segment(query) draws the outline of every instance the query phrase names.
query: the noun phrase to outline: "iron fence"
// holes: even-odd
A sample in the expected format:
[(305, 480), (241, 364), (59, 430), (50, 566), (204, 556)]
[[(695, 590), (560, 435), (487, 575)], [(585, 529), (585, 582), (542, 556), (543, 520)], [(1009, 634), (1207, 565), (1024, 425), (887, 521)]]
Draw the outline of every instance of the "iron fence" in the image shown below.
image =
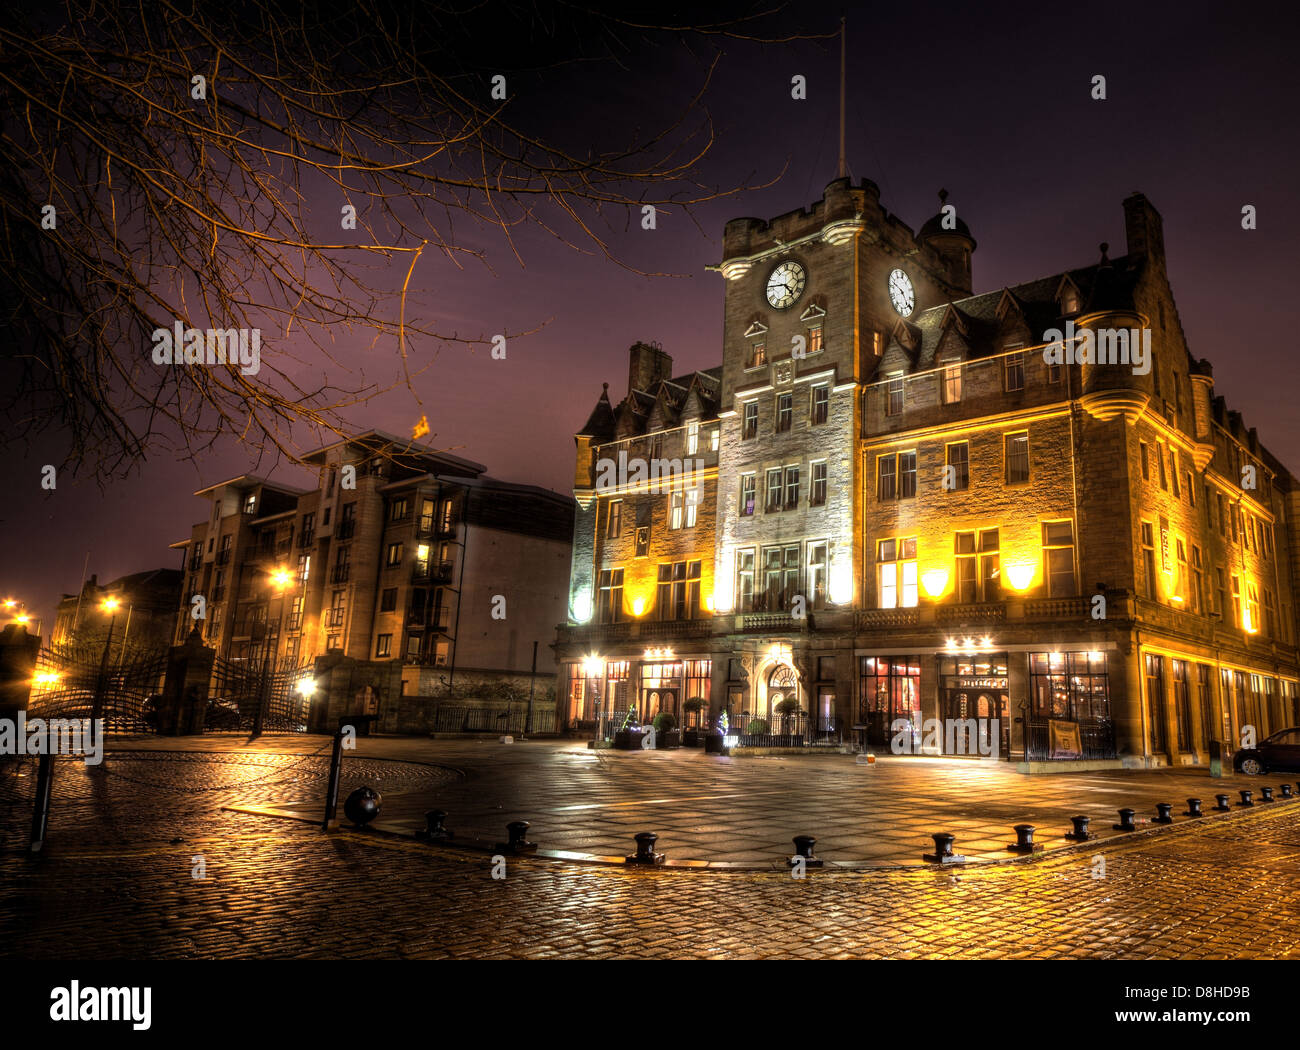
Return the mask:
[(487, 707), (475, 705), (440, 705), (435, 709), (432, 732), (453, 733), (457, 732), (506, 734), (539, 733), (554, 733), (556, 723), (553, 707), (534, 706), (530, 722), (527, 701), (506, 706)]
[[(1079, 726), (1080, 759), (1115, 759), (1117, 754), (1113, 721), (1108, 719), (1071, 723)], [(1026, 722), (1025, 761), (1044, 761), (1054, 759), (1049, 719), (1030, 719)]]

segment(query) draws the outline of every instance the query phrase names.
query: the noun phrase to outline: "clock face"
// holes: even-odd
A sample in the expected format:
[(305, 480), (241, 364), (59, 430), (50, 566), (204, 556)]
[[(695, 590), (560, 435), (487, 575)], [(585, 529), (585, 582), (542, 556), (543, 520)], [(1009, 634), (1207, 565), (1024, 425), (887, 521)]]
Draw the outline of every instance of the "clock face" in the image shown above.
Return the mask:
[(769, 277), (766, 288), (767, 301), (776, 309), (785, 309), (792, 305), (799, 297), (804, 289), (806, 281), (806, 273), (802, 265), (791, 260), (780, 264), (774, 269)]
[(899, 269), (895, 269), (888, 276), (888, 289), (891, 302), (897, 312), (903, 317), (908, 317), (913, 311), (915, 307), (915, 296), (913, 286), (906, 273)]

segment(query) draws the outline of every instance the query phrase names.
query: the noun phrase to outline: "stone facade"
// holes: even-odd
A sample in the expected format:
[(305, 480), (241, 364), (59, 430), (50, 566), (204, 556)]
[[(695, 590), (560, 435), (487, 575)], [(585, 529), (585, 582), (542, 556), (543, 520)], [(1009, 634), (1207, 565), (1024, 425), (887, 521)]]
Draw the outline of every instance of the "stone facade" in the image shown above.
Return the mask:
[[(836, 180), (809, 210), (727, 223), (720, 271), (725, 279), (722, 368), (671, 379), (671, 360), (658, 347), (632, 347), (627, 397), (615, 407), (605, 391), (577, 440), (577, 516), (568, 625), (560, 629), (560, 720), (582, 730), (635, 704), (641, 718), (701, 694), (714, 718), (726, 709), (732, 724), (756, 716), (790, 734), (843, 736), (877, 748), (915, 739), (917, 750), (962, 750), (963, 742), (926, 735), (931, 718), (995, 738), (1000, 755), (1027, 763), (1066, 758), (1141, 766), (1207, 762), (1212, 749), (1297, 723), (1298, 482), (1214, 392), (1211, 365), (1189, 353), (1166, 275), (1161, 216), (1140, 193), (1125, 200), (1126, 253), (1022, 284), (972, 296), (970, 229), (946, 206), (915, 233), (880, 207), (875, 185)], [(597, 464), (622, 448), (639, 455), (681, 449), (682, 435), (717, 425), (718, 453), (706, 460), (699, 517), (694, 529), (671, 529), (672, 492), (599, 486)], [(663, 582), (666, 562), (700, 561), (698, 596), (688, 608)], [(611, 531), (610, 520), (622, 513), (648, 532)]]

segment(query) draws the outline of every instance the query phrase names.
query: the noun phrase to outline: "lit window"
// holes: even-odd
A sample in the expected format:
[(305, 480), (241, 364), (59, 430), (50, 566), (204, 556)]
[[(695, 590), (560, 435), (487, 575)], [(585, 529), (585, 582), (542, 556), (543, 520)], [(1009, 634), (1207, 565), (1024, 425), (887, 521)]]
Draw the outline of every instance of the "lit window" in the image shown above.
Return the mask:
[(1078, 591), (1075, 570), (1073, 530), (1073, 522), (1067, 521), (1044, 522), (1042, 527), (1044, 557), (1049, 597), (1067, 597), (1077, 595)]
[(752, 369), (760, 367), (766, 364), (766, 351), (764, 342), (754, 342), (750, 346), (746, 368)]
[(967, 442), (961, 442), (946, 445), (946, 465), (949, 469), (945, 472), (944, 487), (949, 490), (959, 491), (969, 489), (969, 446)]
[(693, 456), (697, 454), (699, 445), (699, 433), (700, 425), (698, 421), (694, 421), (689, 423), (687, 427), (686, 446), (686, 455)]
[(750, 516), (754, 514), (756, 497), (756, 474), (742, 474), (741, 481), (740, 512), (741, 516)]
[(811, 354), (819, 352), (823, 349), (823, 328), (819, 325), (810, 328), (808, 331), (807, 342), (807, 353)]
[(779, 468), (767, 470), (766, 479), (766, 496), (765, 511), (769, 513), (779, 511), (781, 507), (783, 492), (783, 471)]
[(751, 439), (756, 437), (758, 428), (758, 406), (757, 401), (745, 402), (743, 420), (742, 439)]
[(878, 542), (878, 590), (881, 608), (915, 607), (918, 602), (916, 548), (916, 538), (882, 540)]
[(943, 379), (943, 400), (945, 404), (952, 404), (960, 402), (962, 394), (962, 365), (958, 363), (944, 366), (942, 375)]

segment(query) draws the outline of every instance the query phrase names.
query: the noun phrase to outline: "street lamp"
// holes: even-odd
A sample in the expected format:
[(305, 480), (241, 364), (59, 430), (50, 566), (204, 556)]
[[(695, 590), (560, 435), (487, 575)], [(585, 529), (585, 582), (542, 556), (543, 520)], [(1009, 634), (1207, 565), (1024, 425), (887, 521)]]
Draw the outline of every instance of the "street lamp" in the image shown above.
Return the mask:
[(103, 714), (103, 709), (106, 669), (110, 651), (117, 610), (120, 606), (120, 602), (117, 598), (108, 596), (100, 604), (101, 611), (110, 614), (110, 622), (101, 661), (95, 694), (92, 704), (92, 719), (101, 719)]

